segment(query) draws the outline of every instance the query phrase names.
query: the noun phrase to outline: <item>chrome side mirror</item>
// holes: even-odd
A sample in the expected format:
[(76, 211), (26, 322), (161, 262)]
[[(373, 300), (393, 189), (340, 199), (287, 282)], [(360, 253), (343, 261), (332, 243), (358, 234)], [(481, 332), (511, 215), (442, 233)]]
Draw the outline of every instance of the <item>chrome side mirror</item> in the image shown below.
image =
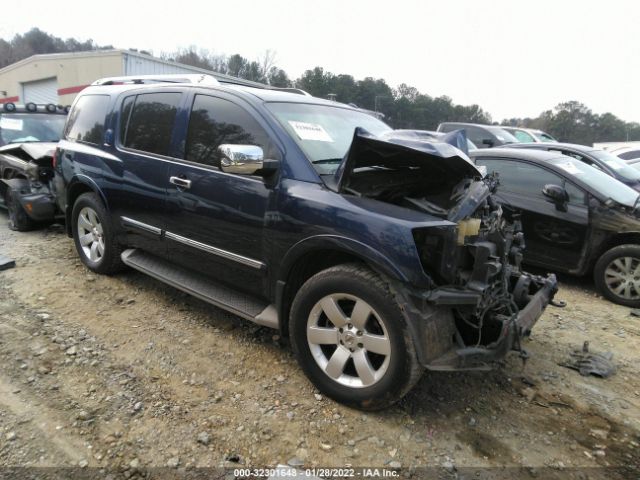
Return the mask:
[(223, 172), (237, 174), (252, 175), (263, 168), (264, 160), (264, 153), (261, 147), (253, 145), (227, 144), (218, 145), (217, 151), (220, 156), (220, 167)]

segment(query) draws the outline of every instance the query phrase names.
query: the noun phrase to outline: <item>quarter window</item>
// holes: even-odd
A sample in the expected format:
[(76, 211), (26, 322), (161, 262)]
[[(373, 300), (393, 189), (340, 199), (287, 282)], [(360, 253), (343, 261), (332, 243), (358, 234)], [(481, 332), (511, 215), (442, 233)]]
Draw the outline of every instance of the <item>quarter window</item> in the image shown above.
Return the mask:
[(257, 122), (246, 110), (227, 100), (206, 95), (196, 95), (194, 100), (189, 123), (185, 154), (186, 160), (206, 165), (220, 167), (220, 159), (217, 153), (217, 146), (224, 144), (231, 144), (254, 145), (261, 147), (266, 158), (275, 154), (267, 134)]
[(171, 139), (177, 111), (181, 97), (181, 93), (150, 93), (137, 95), (135, 99), (131, 113), (128, 115), (129, 104), (126, 98), (123, 107), (121, 115), (121, 122), (126, 121), (127, 116), (129, 117), (126, 127), (121, 130), (121, 139), (124, 146), (128, 148), (161, 155), (168, 156), (170, 152)]
[(67, 122), (65, 138), (72, 141), (77, 141), (95, 144), (102, 144), (104, 139), (105, 119), (109, 102), (109, 96), (103, 95), (84, 95), (77, 100)]

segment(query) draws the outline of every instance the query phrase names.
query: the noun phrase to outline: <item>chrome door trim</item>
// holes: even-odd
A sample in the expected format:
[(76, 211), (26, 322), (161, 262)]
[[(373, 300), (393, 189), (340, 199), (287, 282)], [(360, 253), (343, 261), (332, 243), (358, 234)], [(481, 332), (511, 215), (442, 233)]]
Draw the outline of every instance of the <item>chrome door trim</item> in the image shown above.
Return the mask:
[(206, 244), (166, 231), (164, 236), (167, 238), (194, 248), (240, 263), (256, 269), (261, 269), (265, 267), (264, 263), (257, 260), (246, 257)]
[(123, 224), (140, 229), (158, 236), (162, 236), (162, 230), (159, 228), (130, 218), (122, 216), (121, 220)]
[(126, 217), (120, 217), (123, 224), (160, 236), (164, 237), (183, 244), (221, 257), (230, 260), (243, 264), (256, 269), (264, 269), (266, 266), (263, 262), (234, 253), (206, 244), (166, 231), (164, 231), (157, 227)]

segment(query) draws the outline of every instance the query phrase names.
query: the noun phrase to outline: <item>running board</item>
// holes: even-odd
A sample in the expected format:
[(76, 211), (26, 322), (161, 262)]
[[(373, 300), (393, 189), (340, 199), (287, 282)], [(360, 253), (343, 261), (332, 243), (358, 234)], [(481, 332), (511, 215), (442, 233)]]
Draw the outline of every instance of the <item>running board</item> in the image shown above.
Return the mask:
[(211, 304), (258, 324), (275, 329), (279, 329), (277, 311), (273, 305), (242, 293), (229, 287), (216, 282), (197, 273), (176, 265), (168, 261), (138, 249), (128, 249), (121, 253), (121, 260), (128, 266)]

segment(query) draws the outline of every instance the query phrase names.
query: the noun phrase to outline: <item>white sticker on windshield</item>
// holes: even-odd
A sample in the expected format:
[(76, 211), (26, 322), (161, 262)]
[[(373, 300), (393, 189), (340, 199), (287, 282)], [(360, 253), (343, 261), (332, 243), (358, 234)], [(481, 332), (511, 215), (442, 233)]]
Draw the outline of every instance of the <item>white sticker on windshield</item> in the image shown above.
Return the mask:
[(582, 174), (583, 172), (578, 169), (572, 162), (565, 162), (558, 165), (566, 171), (571, 174), (578, 175)]
[(333, 142), (333, 140), (321, 125), (303, 122), (293, 121), (289, 121), (289, 123), (301, 140), (310, 140), (326, 142)]
[(0, 128), (9, 130), (13, 130), (22, 131), (23, 129), (23, 119), (17, 119), (9, 118), (2, 116), (0, 119)]

